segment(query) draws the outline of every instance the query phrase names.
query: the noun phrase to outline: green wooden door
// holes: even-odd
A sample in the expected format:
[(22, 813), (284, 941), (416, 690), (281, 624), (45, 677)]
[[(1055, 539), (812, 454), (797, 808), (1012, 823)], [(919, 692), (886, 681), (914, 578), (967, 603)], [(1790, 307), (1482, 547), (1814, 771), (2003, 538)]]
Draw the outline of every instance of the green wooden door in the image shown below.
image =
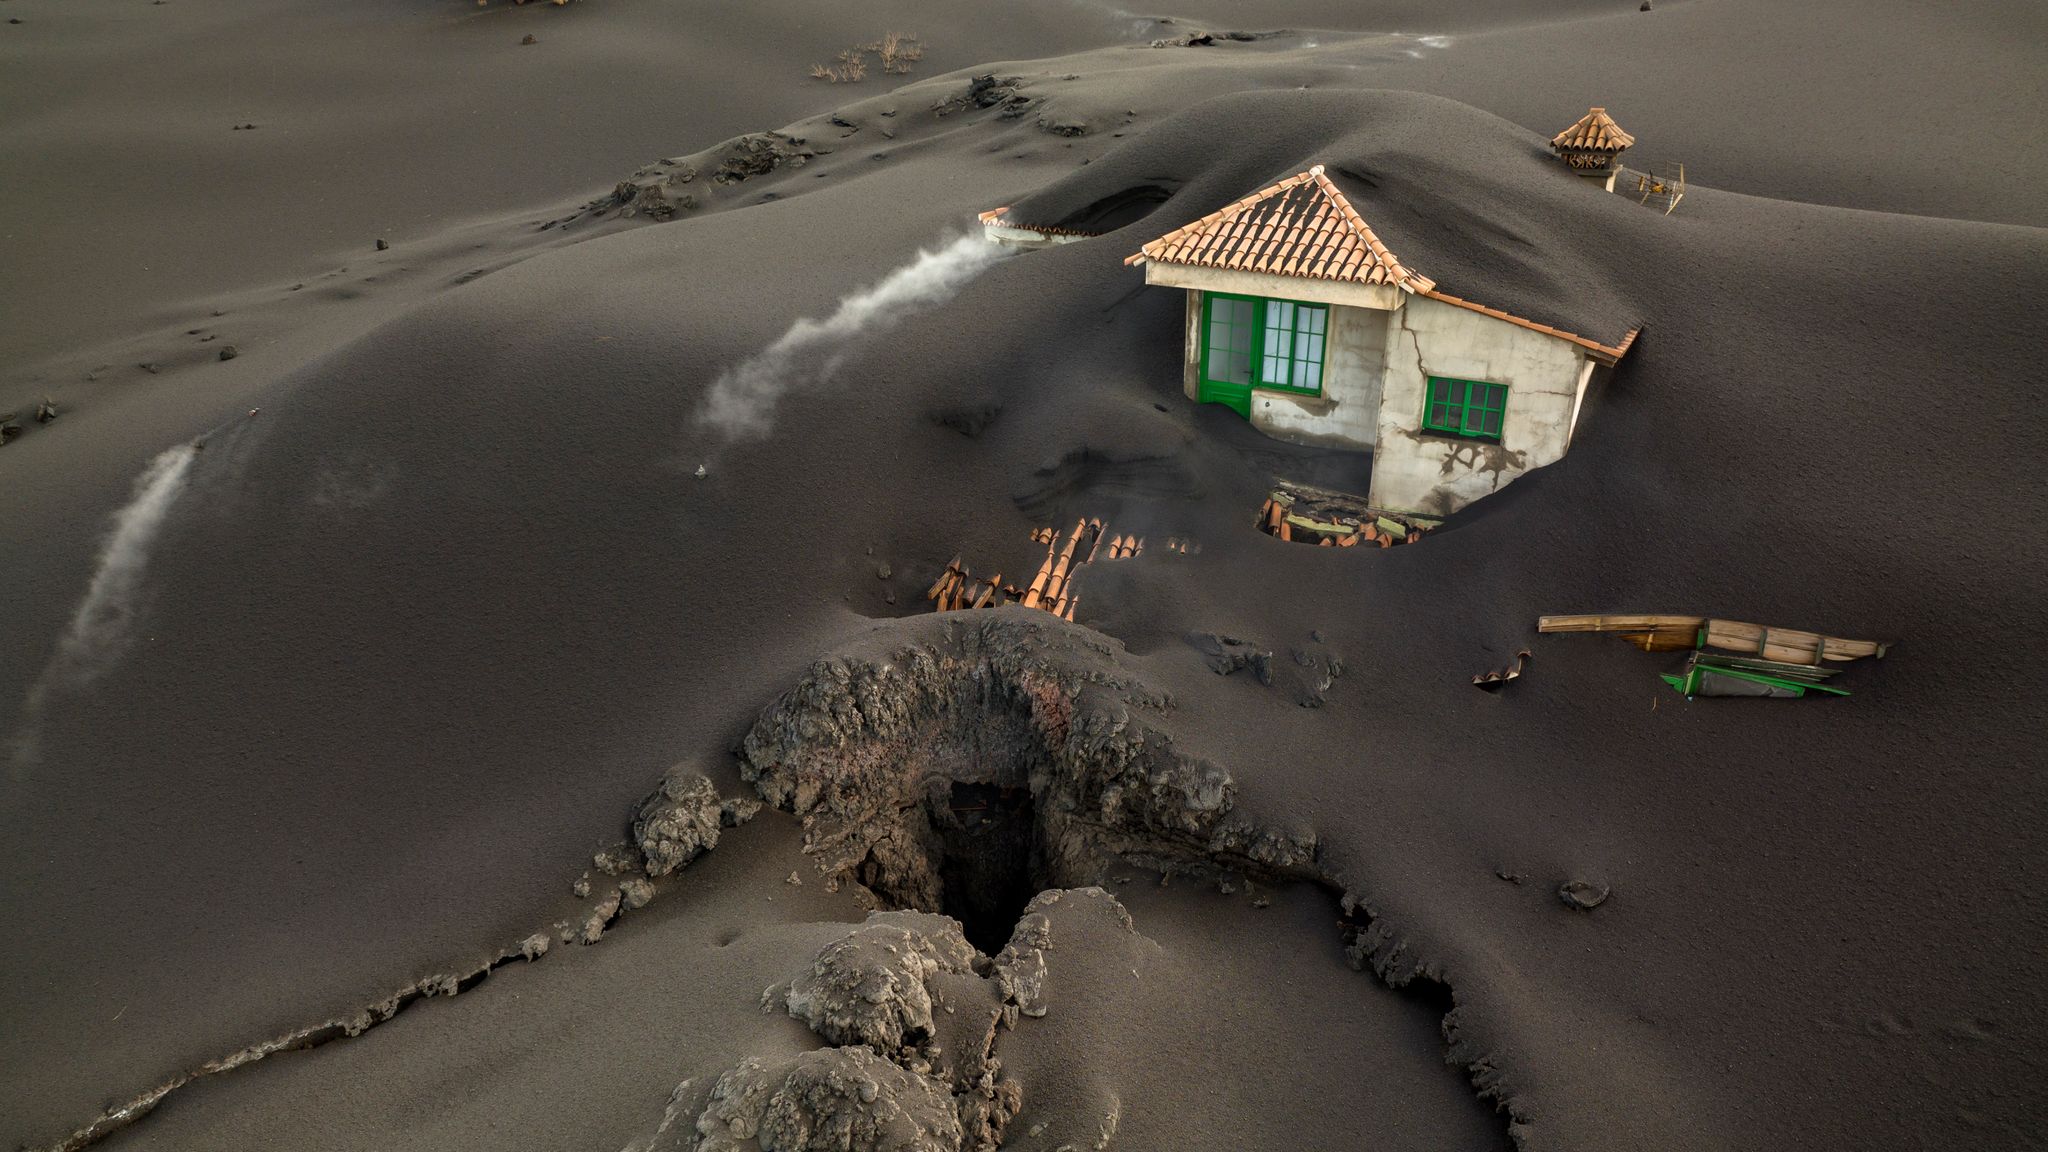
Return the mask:
[(1199, 402), (1224, 404), (1248, 419), (1256, 323), (1256, 300), (1205, 292), (1198, 397)]

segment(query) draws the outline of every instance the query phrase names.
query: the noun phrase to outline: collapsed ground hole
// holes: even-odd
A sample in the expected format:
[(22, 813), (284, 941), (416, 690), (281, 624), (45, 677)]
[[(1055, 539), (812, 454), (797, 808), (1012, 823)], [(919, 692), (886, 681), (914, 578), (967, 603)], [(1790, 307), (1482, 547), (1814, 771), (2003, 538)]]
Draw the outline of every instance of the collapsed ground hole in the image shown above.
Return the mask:
[(938, 872), (944, 887), (941, 911), (961, 922), (966, 938), (983, 952), (993, 955), (1003, 947), (1028, 901), (1048, 884), (1028, 788), (954, 782), (950, 788), (946, 817), (934, 820), (943, 853)]
[[(741, 774), (766, 803), (802, 820), (805, 853), (831, 882), (854, 882), (882, 908), (950, 914), (984, 955), (1000, 951), (1029, 900), (1044, 889), (1109, 886), (1132, 868), (1220, 886), (1313, 884), (1337, 899), (1347, 961), (1442, 1022), (1445, 1061), (1463, 1069), (1482, 1099), (1495, 1105), (1502, 1147), (1515, 1138), (1514, 1090), (1485, 1057), (1454, 1036), (1458, 1010), (1451, 983), (1408, 953), (1406, 943), (1326, 866), (1321, 838), (1307, 828), (1267, 826), (1236, 810), (1236, 785), (1225, 766), (1188, 752), (1154, 721), (1172, 713), (1177, 701), (1129, 676), (1117, 663), (1115, 650), (1068, 624), (1016, 606), (971, 613), (945, 613), (903, 626), (916, 642), (881, 636), (811, 667), (803, 679), (762, 713), (739, 747)], [(1048, 468), (1040, 498), (1057, 496), (1061, 474), (1101, 467), (1175, 473), (1173, 458), (1115, 465), (1091, 459), (1085, 449)]]

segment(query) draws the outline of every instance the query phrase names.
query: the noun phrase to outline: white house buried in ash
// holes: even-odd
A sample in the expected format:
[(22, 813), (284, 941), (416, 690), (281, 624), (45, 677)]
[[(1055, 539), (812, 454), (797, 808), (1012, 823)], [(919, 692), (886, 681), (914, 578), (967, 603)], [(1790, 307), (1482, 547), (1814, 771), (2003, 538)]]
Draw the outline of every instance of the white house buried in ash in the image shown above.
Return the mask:
[[(1183, 384), (1190, 400), (1229, 406), (1271, 437), (1371, 453), (1371, 480), (1366, 502), (1376, 514), (1443, 517), (1566, 454), (1595, 370), (1618, 363), (1638, 334), (1632, 329), (1609, 344), (1451, 295), (1393, 254), (1317, 164), (1155, 239), (1125, 261), (1144, 266), (1146, 283), (1187, 291)], [(1070, 238), (1007, 220), (1002, 208), (981, 217), (991, 240), (1032, 246)]]

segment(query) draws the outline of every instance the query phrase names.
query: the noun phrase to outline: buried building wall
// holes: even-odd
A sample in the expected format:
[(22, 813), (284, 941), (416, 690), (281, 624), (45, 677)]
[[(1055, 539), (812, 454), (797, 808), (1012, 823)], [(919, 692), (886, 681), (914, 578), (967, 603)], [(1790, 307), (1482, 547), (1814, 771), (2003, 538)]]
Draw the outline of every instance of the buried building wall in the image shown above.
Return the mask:
[(1373, 448), (1377, 433), (1389, 313), (1378, 309), (1332, 304), (1329, 315), (1321, 396), (1254, 388), (1251, 399), (1251, 422), (1263, 433), (1285, 441), (1365, 452)]
[[(1500, 489), (1522, 473), (1560, 460), (1568, 447), (1587, 363), (1581, 350), (1569, 342), (1432, 299), (1413, 296), (1391, 319), (1369, 502), (1376, 507), (1441, 517)], [(1425, 432), (1423, 421), (1430, 376), (1489, 382), (1508, 386), (1501, 438), (1497, 443)]]

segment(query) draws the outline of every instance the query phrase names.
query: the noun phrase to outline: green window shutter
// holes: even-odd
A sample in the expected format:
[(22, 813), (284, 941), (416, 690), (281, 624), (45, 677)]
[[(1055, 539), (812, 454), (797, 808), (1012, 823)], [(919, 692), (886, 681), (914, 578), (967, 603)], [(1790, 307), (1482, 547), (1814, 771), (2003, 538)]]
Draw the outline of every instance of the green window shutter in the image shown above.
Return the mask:
[(1466, 438), (1498, 442), (1502, 436), (1508, 387), (1500, 384), (1430, 376), (1423, 422), (1425, 430)]

